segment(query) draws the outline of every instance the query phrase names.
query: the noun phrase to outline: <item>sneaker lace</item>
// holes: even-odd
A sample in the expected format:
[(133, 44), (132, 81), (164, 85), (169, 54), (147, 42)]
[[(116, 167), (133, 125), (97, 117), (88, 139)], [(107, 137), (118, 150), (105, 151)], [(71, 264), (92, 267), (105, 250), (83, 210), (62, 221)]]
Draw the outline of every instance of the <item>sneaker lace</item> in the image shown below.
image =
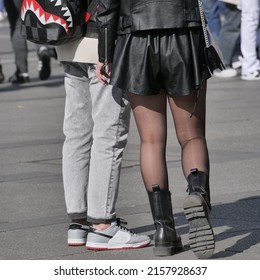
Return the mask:
[(136, 235), (136, 234), (124, 226), (122, 225), (127, 225), (127, 223), (124, 219), (118, 218), (117, 217), (116, 222), (117, 227), (121, 228), (120, 229), (129, 233), (132, 235)]

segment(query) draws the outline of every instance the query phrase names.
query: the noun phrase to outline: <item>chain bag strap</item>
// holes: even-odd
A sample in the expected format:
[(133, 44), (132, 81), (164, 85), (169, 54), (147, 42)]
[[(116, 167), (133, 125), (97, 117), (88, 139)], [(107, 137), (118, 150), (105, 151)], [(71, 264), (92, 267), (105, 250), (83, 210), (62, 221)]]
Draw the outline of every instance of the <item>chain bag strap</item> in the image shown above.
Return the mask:
[(205, 58), (208, 69), (211, 74), (213, 74), (214, 70), (218, 69), (222, 71), (223, 70), (225, 69), (225, 66), (220, 56), (215, 47), (211, 44), (210, 44), (207, 27), (203, 9), (201, 0), (197, 0), (198, 2), (199, 9), (201, 22), (202, 24), (203, 34), (205, 42), (204, 53)]

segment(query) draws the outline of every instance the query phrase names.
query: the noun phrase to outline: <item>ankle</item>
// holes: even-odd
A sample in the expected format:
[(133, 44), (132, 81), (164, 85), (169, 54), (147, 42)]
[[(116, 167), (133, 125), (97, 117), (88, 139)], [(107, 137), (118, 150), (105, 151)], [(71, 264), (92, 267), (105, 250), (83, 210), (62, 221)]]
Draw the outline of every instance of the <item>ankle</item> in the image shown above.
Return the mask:
[(104, 230), (110, 227), (111, 225), (111, 223), (107, 223), (105, 224), (94, 224), (91, 226), (95, 229), (100, 230)]
[(81, 224), (82, 225), (87, 225), (88, 223), (86, 218), (82, 218), (80, 219), (73, 219), (72, 218), (71, 223)]

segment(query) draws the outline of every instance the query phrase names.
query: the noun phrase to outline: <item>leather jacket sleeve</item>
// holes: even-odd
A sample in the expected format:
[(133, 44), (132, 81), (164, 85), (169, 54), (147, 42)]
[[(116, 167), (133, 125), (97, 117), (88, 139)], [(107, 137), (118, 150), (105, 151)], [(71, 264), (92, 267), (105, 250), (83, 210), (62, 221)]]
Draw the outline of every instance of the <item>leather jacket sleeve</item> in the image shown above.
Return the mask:
[(113, 58), (115, 43), (117, 32), (117, 27), (119, 14), (120, 0), (100, 0), (97, 7), (97, 19), (99, 38), (98, 50), (99, 56), (99, 61), (105, 63), (111, 63)]

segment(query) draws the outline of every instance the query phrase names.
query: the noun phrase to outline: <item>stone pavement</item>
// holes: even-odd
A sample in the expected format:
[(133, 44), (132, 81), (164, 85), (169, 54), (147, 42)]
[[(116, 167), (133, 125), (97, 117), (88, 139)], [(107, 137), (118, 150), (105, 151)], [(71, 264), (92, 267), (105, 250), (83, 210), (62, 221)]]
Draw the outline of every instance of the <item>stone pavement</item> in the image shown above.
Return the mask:
[[(32, 82), (21, 86), (13, 86), (6, 82), (0, 85), (0, 260), (101, 260), (149, 260), (162, 259), (153, 257), (152, 246), (143, 249), (99, 252), (87, 250), (83, 247), (68, 247), (66, 243), (68, 220), (66, 214), (63, 195), (61, 167), (61, 155), (63, 139), (62, 127), (64, 103), (63, 73), (59, 64), (52, 59), (52, 76), (46, 81), (39, 81), (37, 70), (37, 59), (33, 44), (29, 44), (29, 63)], [(207, 136), (211, 162), (211, 190), (213, 206), (212, 221), (216, 238), (216, 249), (212, 259), (231, 260), (259, 260), (260, 256), (260, 109), (260, 82), (244, 82), (237, 77), (230, 79), (221, 79), (213, 78), (209, 81), (207, 119)], [(146, 195), (139, 170), (139, 139), (133, 118), (132, 118), (128, 143), (124, 156), (120, 191), (117, 206), (118, 215), (128, 221), (128, 227), (139, 233), (153, 235), (153, 224)], [(186, 195), (186, 184), (180, 166), (180, 149), (176, 140), (173, 125), (169, 120), (167, 156), (174, 211), (178, 233), (181, 234), (185, 247), (183, 252), (163, 259), (167, 260), (191, 260), (196, 259), (188, 245), (188, 226), (183, 214), (182, 203)], [(15, 70), (9, 36), (8, 22), (0, 22), (0, 58), (7, 79)]]

